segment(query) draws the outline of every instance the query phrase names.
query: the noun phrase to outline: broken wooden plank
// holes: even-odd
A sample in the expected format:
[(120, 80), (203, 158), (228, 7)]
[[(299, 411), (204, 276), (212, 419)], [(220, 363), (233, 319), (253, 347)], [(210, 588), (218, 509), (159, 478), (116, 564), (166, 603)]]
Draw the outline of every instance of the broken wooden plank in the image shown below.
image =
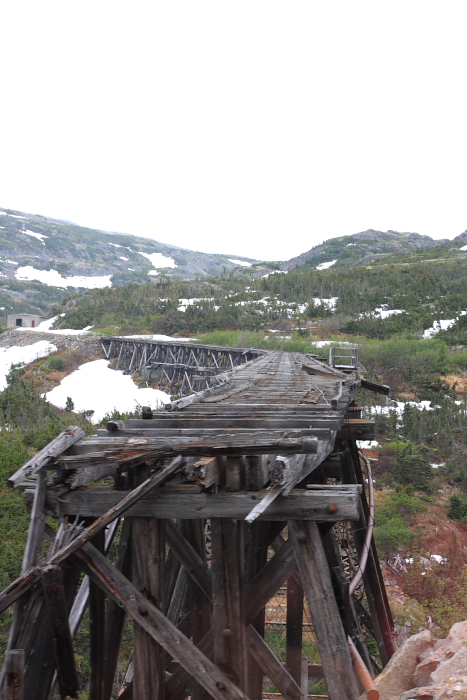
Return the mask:
[(390, 386), (383, 384), (377, 383), (361, 377), (360, 382), (360, 386), (365, 389), (369, 390), (375, 393), (379, 393), (385, 395), (389, 395), (390, 391), (391, 391)]
[(36, 473), (72, 445), (85, 435), (84, 430), (76, 426), (69, 426), (66, 431), (61, 433), (44, 448), (41, 450), (22, 467), (9, 478), (8, 483), (10, 487), (18, 487), (24, 479)]

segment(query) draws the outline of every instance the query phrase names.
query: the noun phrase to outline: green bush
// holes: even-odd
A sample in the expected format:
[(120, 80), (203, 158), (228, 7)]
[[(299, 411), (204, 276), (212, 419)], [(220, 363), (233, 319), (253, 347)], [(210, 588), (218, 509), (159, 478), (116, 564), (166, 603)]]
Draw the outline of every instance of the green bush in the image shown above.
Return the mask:
[(449, 504), (449, 509), (447, 514), (449, 518), (456, 520), (464, 520), (467, 515), (467, 499), (463, 498), (459, 494), (455, 494), (450, 497)]
[(48, 363), (49, 367), (54, 370), (58, 371), (62, 371), (64, 370), (66, 365), (65, 358), (59, 355), (53, 355), (49, 358)]

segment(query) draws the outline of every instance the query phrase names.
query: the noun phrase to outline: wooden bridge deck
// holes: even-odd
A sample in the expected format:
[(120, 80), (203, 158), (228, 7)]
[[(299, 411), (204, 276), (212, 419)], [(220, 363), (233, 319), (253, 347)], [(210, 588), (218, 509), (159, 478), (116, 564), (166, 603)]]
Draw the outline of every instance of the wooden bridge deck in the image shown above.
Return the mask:
[[(264, 675), (273, 681), (286, 700), (297, 700), (307, 694), (308, 664), (302, 660), (303, 595), (307, 598), (321, 658), (321, 671), (333, 700), (356, 700), (359, 694), (347, 641), (350, 636), (371, 673), (378, 667), (365, 642), (374, 637), (379, 650), (378, 663), (384, 665), (392, 654), (392, 622), (373, 541), (363, 582), (351, 596), (348, 583), (358, 568), (369, 516), (363, 477), (355, 441), (373, 437), (374, 424), (361, 420), (354, 404), (360, 380), (355, 372), (344, 373), (310, 356), (297, 353), (241, 351), (208, 347), (190, 354), (189, 346), (180, 354), (171, 346), (174, 376), (197, 357), (198, 369), (215, 358), (219, 372), (202, 390), (172, 401), (162, 413), (144, 409), (142, 419), (115, 421), (89, 439), (72, 427), (9, 479), (11, 484), (24, 488), (31, 507), (31, 524), (21, 578), (0, 594), (0, 612), (17, 600), (4, 677), (7, 681), (16, 650), (24, 650), (26, 673), (17, 672), (28, 700), (48, 700), (55, 677), (62, 697), (77, 697), (78, 681), (72, 641), (87, 605), (90, 611), (91, 700), (110, 700), (116, 682), (115, 673), (126, 616), (135, 622), (134, 652), (123, 688), (123, 698), (172, 700), (209, 695), (217, 700), (247, 698), (261, 700)], [(285, 667), (264, 640), (264, 606), (287, 581), (286, 663)], [(112, 564), (105, 555), (114, 536), (118, 539), (118, 559)], [(166, 347), (151, 350), (156, 362), (169, 362)], [(56, 534), (44, 523), (49, 514), (62, 524)], [(46, 559), (42, 552), (45, 538), (54, 539)], [(114, 344), (112, 351), (128, 358), (131, 353)], [(134, 368), (139, 350), (133, 349), (130, 371)], [(81, 571), (88, 576), (76, 593)], [(141, 369), (150, 355), (138, 355)], [(82, 527), (66, 525), (79, 517)]]

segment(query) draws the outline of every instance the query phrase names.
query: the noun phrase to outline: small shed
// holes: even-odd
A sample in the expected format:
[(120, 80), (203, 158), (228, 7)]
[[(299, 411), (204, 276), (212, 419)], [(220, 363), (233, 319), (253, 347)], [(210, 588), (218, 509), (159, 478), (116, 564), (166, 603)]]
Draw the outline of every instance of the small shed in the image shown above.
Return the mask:
[(34, 314), (23, 313), (25, 314), (11, 314), (7, 316), (7, 327), (10, 328), (22, 327), (25, 328), (35, 328), (43, 321), (47, 318)]

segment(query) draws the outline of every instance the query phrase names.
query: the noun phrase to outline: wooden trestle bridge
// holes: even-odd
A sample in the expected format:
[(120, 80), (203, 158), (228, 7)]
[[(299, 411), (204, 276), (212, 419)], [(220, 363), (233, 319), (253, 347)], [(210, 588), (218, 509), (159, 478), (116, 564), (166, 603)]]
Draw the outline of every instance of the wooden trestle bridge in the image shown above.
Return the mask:
[[(308, 699), (308, 678), (324, 678), (332, 700), (358, 700), (363, 671), (373, 677), (393, 654), (392, 621), (372, 534), (372, 506), (367, 499), (365, 481), (371, 478), (359, 456), (356, 440), (373, 438), (374, 425), (360, 417), (355, 395), (362, 381), (351, 366), (342, 371), (309, 355), (163, 343), (125, 343), (109, 338), (103, 340), (109, 358), (118, 356), (120, 369), (162, 371), (174, 394), (187, 394), (156, 413), (145, 407), (141, 419), (112, 422), (90, 439), (72, 425), (10, 478), (10, 486), (24, 489), (30, 509), (30, 526), (21, 576), (0, 594), (0, 612), (16, 603), (1, 686), (4, 699), (49, 700), (55, 686), (60, 697), (78, 697), (80, 679), (72, 643), (89, 606), (90, 700), (183, 700), (189, 696), (196, 700), (261, 700), (266, 676), (286, 700)], [(281, 662), (265, 639), (265, 607), (283, 585), (287, 586), (285, 663)], [(302, 649), (304, 600), (310, 615), (321, 663), (310, 664)], [(123, 633), (128, 618), (134, 622), (133, 654), (123, 679), (117, 672)], [(386, 393), (387, 388), (364, 381), (366, 387)], [(46, 524), (46, 515), (55, 518), (58, 528)]]

